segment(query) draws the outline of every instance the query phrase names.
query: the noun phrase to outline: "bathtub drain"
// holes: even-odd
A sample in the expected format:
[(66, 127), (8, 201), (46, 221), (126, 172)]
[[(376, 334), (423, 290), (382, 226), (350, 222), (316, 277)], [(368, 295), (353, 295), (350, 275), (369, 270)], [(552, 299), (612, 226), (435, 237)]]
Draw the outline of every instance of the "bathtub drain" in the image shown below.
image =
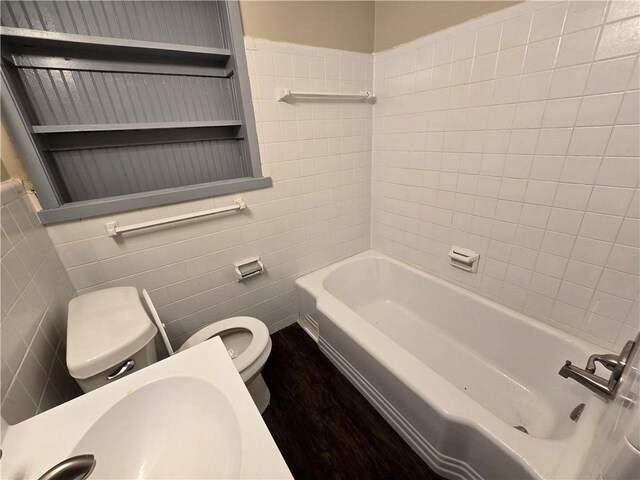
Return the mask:
[(585, 406), (585, 403), (580, 404), (574, 408), (570, 414), (570, 419), (575, 422), (577, 422)]
[(526, 434), (528, 434), (528, 433), (527, 429), (523, 426), (521, 425), (517, 425), (519, 426), (514, 426), (514, 428)]

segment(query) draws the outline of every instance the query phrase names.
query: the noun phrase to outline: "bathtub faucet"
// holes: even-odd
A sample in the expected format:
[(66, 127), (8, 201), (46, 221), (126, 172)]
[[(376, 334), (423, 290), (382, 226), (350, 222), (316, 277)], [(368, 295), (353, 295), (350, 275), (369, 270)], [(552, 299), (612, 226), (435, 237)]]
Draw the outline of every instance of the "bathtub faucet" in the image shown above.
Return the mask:
[(589, 357), (585, 370), (590, 373), (595, 373), (596, 369), (596, 362), (600, 363), (608, 370), (613, 372), (618, 364), (620, 359), (619, 355), (611, 354), (594, 354)]
[[(558, 373), (565, 378), (571, 378), (607, 400), (613, 398), (616, 392), (617, 387), (631, 356), (636, 352), (640, 346), (640, 332), (633, 341), (629, 340), (625, 345), (619, 355), (611, 354), (594, 354), (589, 357), (586, 368), (584, 369), (577, 367), (567, 360)], [(596, 363), (600, 363), (608, 370), (612, 372), (608, 379), (595, 374), (596, 368)]]

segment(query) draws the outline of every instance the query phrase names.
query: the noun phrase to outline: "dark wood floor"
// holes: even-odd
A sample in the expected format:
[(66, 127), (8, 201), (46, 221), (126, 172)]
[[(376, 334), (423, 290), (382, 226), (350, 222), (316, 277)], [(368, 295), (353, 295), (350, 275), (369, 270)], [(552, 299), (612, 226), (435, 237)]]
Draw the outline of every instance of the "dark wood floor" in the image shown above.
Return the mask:
[(365, 399), (319, 350), (317, 346), (298, 325), (293, 325), (272, 335), (273, 348), (269, 359), (262, 373), (271, 392), (271, 403), (263, 417), (292, 473), (297, 480), (332, 479), (366, 480), (383, 479), (441, 479), (405, 443)]

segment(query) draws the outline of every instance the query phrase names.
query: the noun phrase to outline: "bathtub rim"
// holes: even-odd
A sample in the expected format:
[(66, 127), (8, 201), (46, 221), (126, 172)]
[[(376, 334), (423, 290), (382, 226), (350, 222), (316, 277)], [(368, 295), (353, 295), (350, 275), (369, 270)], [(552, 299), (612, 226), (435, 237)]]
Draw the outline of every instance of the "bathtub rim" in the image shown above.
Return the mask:
[(400, 267), (408, 270), (416, 274), (473, 299), (485, 305), (512, 316), (534, 328), (560, 338), (564, 341), (576, 344), (585, 351), (602, 351), (606, 353), (616, 353), (612, 349), (595, 344), (533, 318), (454, 283), (448, 281), (415, 266), (372, 249), (369, 249), (354, 255), (350, 256), (332, 264), (299, 277), (295, 280), (295, 284), (309, 291), (309, 288), (319, 288), (334, 298), (332, 294), (324, 287), (323, 282), (326, 277), (335, 270), (350, 263), (364, 259), (380, 259), (388, 261)]

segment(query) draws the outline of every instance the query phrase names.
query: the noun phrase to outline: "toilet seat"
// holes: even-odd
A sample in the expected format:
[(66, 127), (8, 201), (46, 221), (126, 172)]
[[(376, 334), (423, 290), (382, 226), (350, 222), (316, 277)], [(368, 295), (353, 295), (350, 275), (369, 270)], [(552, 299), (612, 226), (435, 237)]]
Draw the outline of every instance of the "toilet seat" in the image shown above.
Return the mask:
[[(267, 326), (256, 318), (244, 316), (234, 317), (219, 321), (204, 327), (188, 338), (178, 350), (174, 351), (166, 334), (165, 328), (146, 289), (142, 289), (142, 293), (151, 315), (161, 334), (162, 339), (170, 355), (178, 353), (223, 333), (236, 330), (248, 330), (252, 336), (251, 342), (245, 350), (232, 360), (236, 368), (240, 373), (245, 382), (255, 376), (260, 370), (271, 350), (271, 341)], [(249, 368), (252, 364), (256, 364), (253, 368)]]
[(257, 319), (252, 317), (241, 316), (239, 317), (234, 317), (219, 321), (204, 327), (187, 339), (184, 343), (176, 352), (180, 352), (205, 341), (217, 335), (223, 334), (224, 332), (236, 330), (246, 330), (250, 332), (252, 336), (252, 340), (244, 352), (232, 359), (234, 364), (239, 372), (243, 371), (258, 359), (264, 351), (270, 339), (268, 329), (264, 323)]

